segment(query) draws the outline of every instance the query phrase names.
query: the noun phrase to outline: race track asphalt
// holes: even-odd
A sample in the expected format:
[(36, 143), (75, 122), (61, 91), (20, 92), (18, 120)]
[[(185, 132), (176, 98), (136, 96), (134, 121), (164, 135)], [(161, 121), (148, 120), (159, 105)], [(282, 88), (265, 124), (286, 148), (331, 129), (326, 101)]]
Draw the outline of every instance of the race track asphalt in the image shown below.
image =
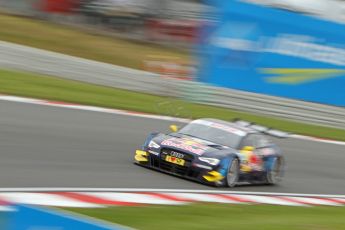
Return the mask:
[[(216, 189), (214, 188), (137, 166), (132, 163), (133, 153), (142, 143), (149, 132), (154, 131), (161, 131), (165, 132), (171, 123), (164, 121), (95, 112), (83, 111), (45, 106), (0, 101), (0, 187), (67, 187), (120, 188), (149, 188), (172, 189)], [(276, 140), (285, 153), (287, 162), (287, 171), (283, 183), (277, 186), (241, 186), (231, 189), (239, 191), (282, 192), (324, 194), (338, 194), (343, 195), (345, 191), (345, 146), (336, 145), (293, 139)]]

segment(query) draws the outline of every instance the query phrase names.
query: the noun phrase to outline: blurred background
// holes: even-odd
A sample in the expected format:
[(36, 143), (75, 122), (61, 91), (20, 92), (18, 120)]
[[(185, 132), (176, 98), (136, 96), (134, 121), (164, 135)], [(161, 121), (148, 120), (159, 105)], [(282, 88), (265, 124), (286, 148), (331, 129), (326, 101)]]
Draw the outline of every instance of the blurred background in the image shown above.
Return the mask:
[[(174, 48), (183, 49), (190, 53), (194, 54), (197, 50), (196, 46), (200, 40), (200, 30), (213, 23), (219, 13), (214, 1), (208, 0), (24, 0), (0, 0), (0, 10), (6, 13), (30, 17), (75, 27), (84, 30), (134, 41), (161, 45)], [(284, 10), (312, 16), (339, 23), (345, 23), (345, 1), (341, 0), (245, 0), (241, 2), (249, 2)], [(170, 55), (149, 54), (142, 61), (141, 69), (183, 79), (194, 79), (196, 73), (198, 58), (186, 59)]]
[[(199, 28), (209, 21), (214, 19), (210, 13), (213, 9), (212, 5), (212, 1), (194, 0), (83, 0), (0, 0), (0, 6), (2, 10), (14, 14), (23, 15), (70, 25), (101, 29), (111, 33), (115, 33), (128, 38), (160, 43), (167, 45), (180, 45), (184, 47), (188, 47), (197, 42)], [(251, 2), (277, 8), (309, 15), (314, 15), (325, 19), (345, 23), (345, 5), (343, 0), (306, 0), (302, 1), (294, 0), (245, 0), (242, 2)]]
[[(163, 52), (146, 54), (135, 67), (144, 70), (157, 73), (165, 76), (188, 80), (196, 79), (197, 70), (200, 63), (200, 58), (204, 58), (205, 50), (197, 46), (206, 39), (202, 31), (206, 30), (210, 26), (217, 27), (221, 25), (216, 22), (221, 14), (219, 8), (219, 1), (205, 0), (24, 0), (0, 0), (0, 10), (6, 13), (30, 17), (70, 26), (90, 32), (138, 42), (161, 45), (187, 53), (191, 58), (186, 58), (179, 55), (168, 55)], [(345, 0), (339, 0), (244, 0), (241, 2), (248, 2), (305, 15), (337, 23), (345, 23)], [(198, 80), (204, 81), (202, 76), (198, 76)], [(267, 23), (267, 27), (273, 26)]]

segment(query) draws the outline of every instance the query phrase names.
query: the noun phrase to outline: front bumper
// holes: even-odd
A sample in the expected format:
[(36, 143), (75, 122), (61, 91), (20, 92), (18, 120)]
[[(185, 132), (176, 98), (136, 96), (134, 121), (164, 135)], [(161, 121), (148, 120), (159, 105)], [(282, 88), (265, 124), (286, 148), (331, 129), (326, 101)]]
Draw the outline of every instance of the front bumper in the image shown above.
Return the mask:
[(137, 150), (134, 158), (136, 163), (143, 166), (147, 167), (170, 174), (185, 178), (192, 180), (198, 181), (207, 184), (219, 184), (223, 181), (224, 177), (221, 173), (213, 169), (212, 167), (204, 165), (190, 163), (186, 166), (182, 166), (171, 163), (161, 159), (159, 155), (149, 154), (151, 153), (141, 150)]

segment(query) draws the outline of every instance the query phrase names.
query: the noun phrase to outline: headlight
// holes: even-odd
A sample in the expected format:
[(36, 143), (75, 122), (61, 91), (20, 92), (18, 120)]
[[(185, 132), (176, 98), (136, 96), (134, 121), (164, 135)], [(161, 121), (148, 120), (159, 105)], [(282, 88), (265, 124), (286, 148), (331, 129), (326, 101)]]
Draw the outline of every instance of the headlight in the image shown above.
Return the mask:
[(159, 145), (153, 141), (150, 141), (149, 145), (147, 146), (150, 148), (156, 148), (156, 149), (161, 147), (159, 146), (161, 145)]
[(217, 164), (221, 161), (220, 160), (215, 158), (211, 158), (199, 157), (199, 160), (207, 163), (211, 165), (219, 165)]

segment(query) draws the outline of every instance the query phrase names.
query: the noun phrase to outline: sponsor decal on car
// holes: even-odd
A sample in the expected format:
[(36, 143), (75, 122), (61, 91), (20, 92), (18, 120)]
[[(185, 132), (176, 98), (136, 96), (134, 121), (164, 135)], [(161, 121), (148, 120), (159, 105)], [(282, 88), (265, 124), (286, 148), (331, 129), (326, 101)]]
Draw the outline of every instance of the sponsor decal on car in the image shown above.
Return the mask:
[(182, 166), (186, 165), (185, 164), (185, 160), (180, 158), (175, 157), (168, 155), (165, 157), (165, 161), (175, 164)]
[(242, 172), (261, 171), (263, 170), (263, 161), (261, 157), (252, 151), (248, 151), (242, 150), (241, 152), (240, 150), (240, 155), (241, 163), (240, 168)]
[(208, 148), (208, 147), (198, 142), (193, 140), (185, 139), (169, 138), (171, 139), (164, 140), (161, 144), (166, 146), (173, 147), (187, 151), (191, 152), (198, 155), (202, 155)]

